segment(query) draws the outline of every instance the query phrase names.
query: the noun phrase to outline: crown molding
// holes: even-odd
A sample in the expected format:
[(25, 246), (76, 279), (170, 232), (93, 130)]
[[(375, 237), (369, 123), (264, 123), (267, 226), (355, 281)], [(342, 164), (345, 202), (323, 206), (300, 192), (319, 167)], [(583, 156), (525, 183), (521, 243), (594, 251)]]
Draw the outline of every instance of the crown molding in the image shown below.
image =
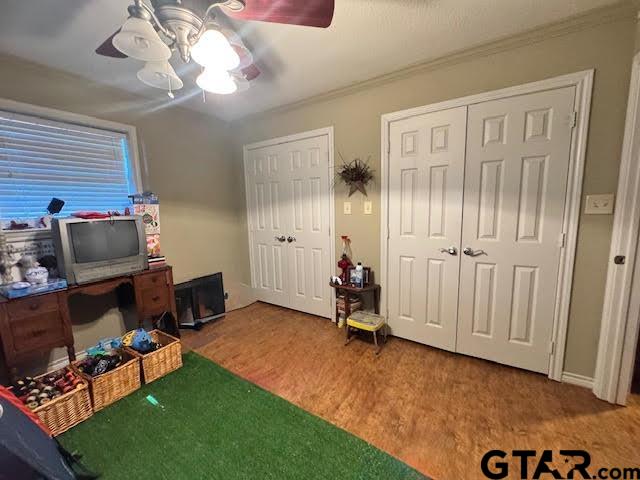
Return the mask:
[(583, 14), (572, 17), (559, 21), (465, 49), (431, 60), (414, 64), (373, 78), (335, 89), (294, 102), (233, 119), (229, 124), (233, 125), (240, 121), (244, 122), (272, 115), (283, 113), (313, 104), (331, 100), (418, 74), (457, 64), (540, 42), (546, 40), (559, 37), (605, 24), (627, 20), (637, 21), (640, 14), (635, 0), (624, 0), (613, 5), (595, 9)]

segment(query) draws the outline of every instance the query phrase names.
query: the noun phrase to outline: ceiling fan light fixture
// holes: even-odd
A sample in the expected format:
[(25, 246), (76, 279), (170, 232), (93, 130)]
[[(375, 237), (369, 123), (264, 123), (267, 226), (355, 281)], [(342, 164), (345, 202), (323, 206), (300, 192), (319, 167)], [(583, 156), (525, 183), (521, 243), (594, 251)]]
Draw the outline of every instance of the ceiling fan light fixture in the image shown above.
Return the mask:
[(206, 68), (209, 67), (219, 70), (235, 70), (240, 64), (240, 58), (238, 54), (230, 44), (226, 37), (218, 30), (214, 28), (208, 28), (202, 35), (195, 44), (191, 47), (191, 57), (199, 64)]
[(250, 82), (243, 76), (234, 74), (233, 76), (233, 80), (234, 80), (237, 86), (237, 92), (239, 93), (248, 90), (250, 87)]
[(201, 89), (211, 93), (225, 95), (234, 93), (238, 90), (238, 86), (228, 71), (224, 70), (209, 68), (205, 68), (204, 72), (197, 77), (196, 82)]
[(137, 72), (137, 76), (139, 80), (149, 86), (169, 91), (182, 89), (183, 85), (183, 82), (177, 75), (170, 63), (166, 61), (159, 62), (147, 62), (143, 68)]
[(171, 51), (168, 46), (164, 43), (149, 21), (135, 17), (130, 17), (125, 22), (120, 32), (114, 36), (112, 42), (115, 48), (124, 54), (136, 59), (148, 62), (158, 62), (168, 60), (171, 56)]

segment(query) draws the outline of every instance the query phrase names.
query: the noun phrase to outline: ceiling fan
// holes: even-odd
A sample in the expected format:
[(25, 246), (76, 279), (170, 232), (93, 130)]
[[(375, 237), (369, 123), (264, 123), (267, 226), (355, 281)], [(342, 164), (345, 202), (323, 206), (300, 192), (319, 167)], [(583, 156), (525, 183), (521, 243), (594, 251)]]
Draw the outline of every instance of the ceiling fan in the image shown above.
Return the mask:
[(170, 97), (174, 98), (173, 91), (183, 88), (183, 82), (178, 76), (169, 61), (173, 51), (178, 51), (180, 57), (186, 64), (192, 60), (202, 66), (203, 70), (196, 80), (196, 84), (204, 91), (219, 94), (229, 94), (249, 88), (250, 82), (260, 74), (260, 70), (255, 64), (251, 53), (237, 33), (226, 27), (225, 14), (239, 20), (251, 20), (325, 28), (331, 24), (334, 10), (334, 0), (146, 0), (136, 0), (128, 7), (129, 17), (122, 26), (95, 50), (97, 54), (114, 58), (132, 58), (147, 62), (137, 74), (138, 79), (149, 86), (166, 90)]

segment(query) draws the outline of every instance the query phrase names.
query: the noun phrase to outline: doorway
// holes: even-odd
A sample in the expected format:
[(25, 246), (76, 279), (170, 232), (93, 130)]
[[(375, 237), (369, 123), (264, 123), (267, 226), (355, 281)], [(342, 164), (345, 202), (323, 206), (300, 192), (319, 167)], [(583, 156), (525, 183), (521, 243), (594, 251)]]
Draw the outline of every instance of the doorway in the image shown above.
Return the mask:
[(335, 246), (333, 239), (334, 208), (330, 182), (333, 170), (333, 128), (331, 127), (244, 146), (244, 162), (252, 283), (259, 300), (327, 318), (332, 318), (332, 296), (328, 281), (333, 265)]
[[(584, 151), (576, 148), (586, 137), (592, 71), (391, 114), (383, 117), (383, 144), (387, 153), (383, 163), (383, 256), (386, 309), (392, 334), (429, 345), (543, 373), (561, 380), (568, 301), (561, 292), (570, 291)], [(558, 340), (562, 341), (562, 351), (555, 351)]]

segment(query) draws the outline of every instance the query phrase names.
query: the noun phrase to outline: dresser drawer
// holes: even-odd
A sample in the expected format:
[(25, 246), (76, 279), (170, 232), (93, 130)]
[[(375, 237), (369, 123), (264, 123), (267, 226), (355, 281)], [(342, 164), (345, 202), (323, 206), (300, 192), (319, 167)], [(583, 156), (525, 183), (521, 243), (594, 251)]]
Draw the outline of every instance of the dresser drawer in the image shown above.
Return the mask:
[(136, 283), (136, 287), (144, 290), (148, 289), (161, 287), (165, 288), (167, 284), (167, 279), (165, 270), (160, 272), (150, 273), (142, 275), (135, 279)]
[(63, 345), (65, 338), (65, 331), (62, 317), (58, 311), (41, 311), (36, 315), (27, 317), (13, 318), (8, 318), (8, 323), (14, 350), (17, 353), (29, 352), (47, 347)]
[(141, 299), (142, 297), (142, 310), (145, 315), (159, 315), (166, 311), (170, 311), (171, 309), (169, 298), (169, 288), (165, 285), (160, 285), (156, 288), (146, 288), (142, 290)]
[(14, 300), (7, 304), (7, 311), (10, 319), (19, 319), (36, 316), (52, 312), (57, 312), (59, 308), (57, 295), (50, 295), (44, 295)]

